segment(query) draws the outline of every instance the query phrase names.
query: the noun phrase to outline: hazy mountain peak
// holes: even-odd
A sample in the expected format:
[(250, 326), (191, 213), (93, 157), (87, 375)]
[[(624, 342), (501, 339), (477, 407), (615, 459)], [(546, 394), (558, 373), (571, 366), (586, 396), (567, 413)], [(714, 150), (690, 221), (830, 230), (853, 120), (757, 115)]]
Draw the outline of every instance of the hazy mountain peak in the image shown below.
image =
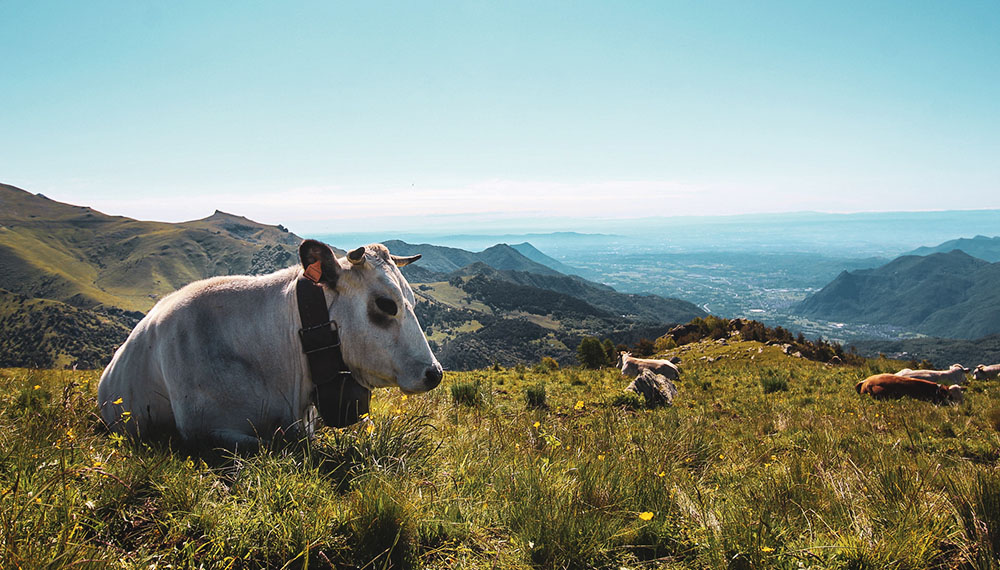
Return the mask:
[(971, 256), (991, 262), (1000, 262), (1000, 236), (990, 237), (982, 235), (977, 235), (972, 238), (960, 238), (944, 242), (936, 246), (921, 247), (911, 251), (907, 255), (927, 256), (936, 253), (941, 253), (959, 250)]

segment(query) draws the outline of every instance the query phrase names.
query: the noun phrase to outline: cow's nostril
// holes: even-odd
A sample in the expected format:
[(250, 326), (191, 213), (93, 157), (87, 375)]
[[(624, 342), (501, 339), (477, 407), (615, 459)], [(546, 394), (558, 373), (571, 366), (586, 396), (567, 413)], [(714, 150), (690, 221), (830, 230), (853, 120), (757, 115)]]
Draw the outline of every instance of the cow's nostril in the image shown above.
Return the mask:
[(425, 373), (424, 380), (428, 390), (433, 388), (440, 384), (443, 377), (443, 371), (440, 365), (435, 365), (428, 368)]

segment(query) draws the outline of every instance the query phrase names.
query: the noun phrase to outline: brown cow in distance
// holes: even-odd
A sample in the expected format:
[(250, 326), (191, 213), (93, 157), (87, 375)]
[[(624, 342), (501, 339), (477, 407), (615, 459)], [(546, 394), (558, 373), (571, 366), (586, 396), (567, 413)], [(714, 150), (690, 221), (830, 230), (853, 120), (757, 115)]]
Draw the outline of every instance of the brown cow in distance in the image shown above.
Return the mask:
[(963, 398), (963, 387), (954, 384), (947, 388), (932, 381), (915, 378), (910, 378), (892, 374), (877, 374), (857, 383), (855, 388), (859, 394), (868, 394), (877, 399), (896, 399), (904, 396), (936, 403), (961, 402)]

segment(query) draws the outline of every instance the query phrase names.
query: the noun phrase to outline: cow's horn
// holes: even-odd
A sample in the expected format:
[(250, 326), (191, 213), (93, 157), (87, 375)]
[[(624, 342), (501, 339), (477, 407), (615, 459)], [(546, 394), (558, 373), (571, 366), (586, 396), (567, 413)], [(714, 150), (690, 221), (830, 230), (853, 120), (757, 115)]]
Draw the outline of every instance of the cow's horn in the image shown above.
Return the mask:
[(417, 254), (412, 256), (402, 256), (390, 255), (391, 259), (397, 267), (403, 267), (407, 265), (420, 259), (422, 255)]
[(363, 246), (351, 251), (346, 255), (350, 263), (355, 266), (364, 264), (365, 258), (365, 248)]

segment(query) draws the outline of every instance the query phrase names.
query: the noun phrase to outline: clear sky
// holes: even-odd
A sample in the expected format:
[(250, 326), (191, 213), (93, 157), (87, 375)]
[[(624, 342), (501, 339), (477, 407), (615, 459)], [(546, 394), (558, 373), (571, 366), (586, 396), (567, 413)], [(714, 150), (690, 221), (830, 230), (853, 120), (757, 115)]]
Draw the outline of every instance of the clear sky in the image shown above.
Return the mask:
[(0, 181), (113, 214), (170, 221), (202, 218), (219, 208), (299, 232), (517, 228), (587, 230), (587, 220), (658, 215), (704, 215), (812, 210), (833, 212), (1000, 208), (1000, 1), (584, 2), (509, 1), (193, 2), (1, 0), (0, 5)]

